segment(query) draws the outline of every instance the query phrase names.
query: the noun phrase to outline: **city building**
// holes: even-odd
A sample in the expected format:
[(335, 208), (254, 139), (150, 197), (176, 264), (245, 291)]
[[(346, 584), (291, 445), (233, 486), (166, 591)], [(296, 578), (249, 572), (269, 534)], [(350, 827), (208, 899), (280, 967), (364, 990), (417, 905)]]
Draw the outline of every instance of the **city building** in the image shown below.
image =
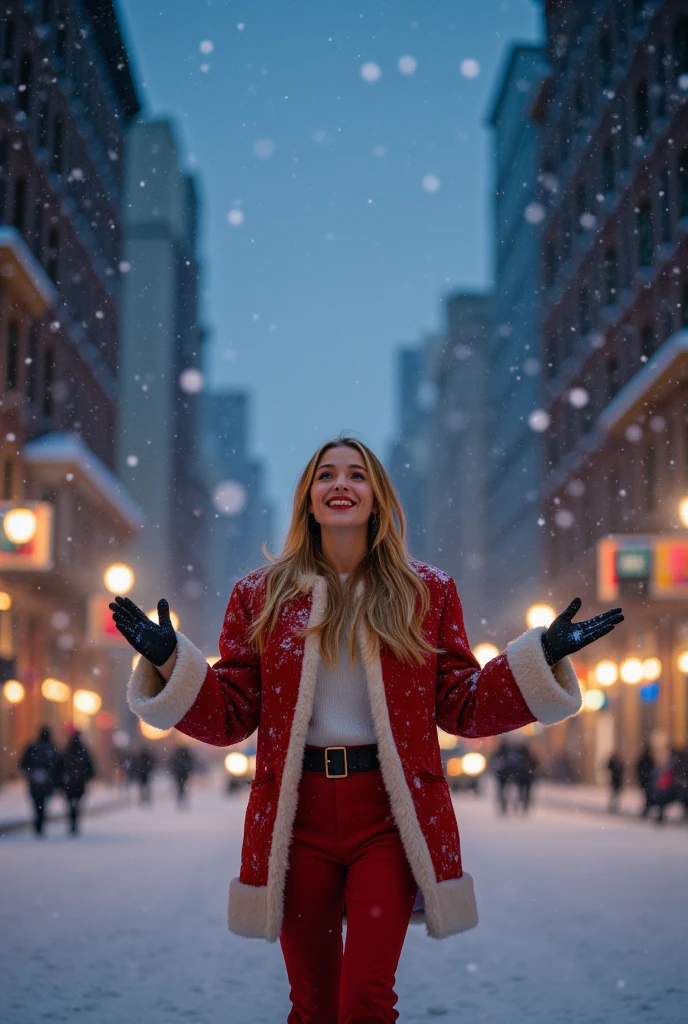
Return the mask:
[(542, 435), (530, 427), (529, 416), (542, 405), (542, 369), (540, 357), (540, 227), (543, 209), (537, 200), (540, 137), (539, 126), (529, 112), (543, 73), (543, 54), (540, 46), (519, 44), (511, 47), (498, 81), (489, 115), (493, 152), (493, 294), (490, 306), (486, 415), (485, 562), (482, 570), (486, 598), (490, 609), (488, 639), (517, 636), (525, 627), (525, 611), (541, 598), (544, 578), (544, 535), (538, 520), (543, 471)]
[(630, 767), (648, 740), (663, 757), (669, 747), (686, 744), (688, 721), (686, 665), (680, 658), (688, 646), (686, 530), (679, 516), (679, 502), (688, 491), (688, 428), (686, 370), (688, 299), (688, 4), (681, 2), (590, 2), (545, 3), (546, 53), (549, 67), (531, 107), (541, 130), (539, 203), (542, 207), (542, 355), (545, 383), (539, 418), (545, 449), (542, 507), (548, 604), (561, 611), (575, 595), (583, 598), (582, 618), (620, 603), (627, 620), (608, 637), (581, 651), (574, 661), (588, 690), (588, 707), (603, 707), (551, 730), (552, 753), (565, 751), (585, 777), (599, 776), (612, 749), (618, 749)]
[(388, 468), (404, 510), (407, 527), (407, 545), (412, 556), (422, 559), (425, 548), (427, 465), (428, 458), (427, 437), (429, 421), (429, 403), (432, 399), (431, 389), (425, 371), (425, 356), (430, 340), (426, 338), (426, 342), (416, 347), (404, 347), (397, 353), (396, 380), (396, 395), (398, 430), (397, 439), (391, 444), (388, 459)]
[(121, 208), (126, 127), (140, 107), (112, 2), (87, 0), (79, 4), (5, 0), (0, 27), (0, 487), (0, 667), (5, 685), (0, 698), (0, 782), (15, 771), (18, 752), (43, 723), (61, 728), (72, 720), (87, 732), (99, 758), (115, 720), (113, 712), (122, 683), (117, 657), (95, 644), (89, 610), (92, 596), (104, 592), (103, 570), (121, 558), (128, 541), (142, 528), (142, 512), (115, 476), (115, 450), (122, 245)]

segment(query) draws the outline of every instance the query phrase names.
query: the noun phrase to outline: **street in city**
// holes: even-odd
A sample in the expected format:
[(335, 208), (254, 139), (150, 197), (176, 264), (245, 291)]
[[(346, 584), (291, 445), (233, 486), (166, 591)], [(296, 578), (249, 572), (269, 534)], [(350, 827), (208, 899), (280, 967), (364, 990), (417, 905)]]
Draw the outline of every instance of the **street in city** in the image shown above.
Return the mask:
[[(279, 946), (229, 935), (225, 922), (227, 884), (238, 868), (245, 794), (228, 797), (212, 784), (193, 791), (190, 809), (179, 811), (170, 796), (157, 796), (152, 808), (131, 807), (85, 819), (83, 836), (69, 839), (62, 823), (52, 823), (41, 841), (27, 831), (12, 833), (0, 845), (3, 876), (14, 881), (3, 890), (3, 1024), (30, 1024), (42, 1020), (103, 1024), (188, 1022), (195, 1024), (277, 1024), (287, 1018), (288, 988)], [(398, 972), (399, 1018), (405, 1024), (437, 1019), (539, 1024), (558, 1022), (679, 1024), (685, 1017), (688, 995), (685, 949), (688, 891), (685, 882), (688, 828), (673, 822), (662, 828), (648, 822), (535, 807), (529, 819), (497, 817), (491, 798), (464, 795), (454, 799), (463, 839), (465, 862), (476, 881), (481, 918), (478, 929), (439, 943), (426, 937), (422, 928), (410, 928)]]

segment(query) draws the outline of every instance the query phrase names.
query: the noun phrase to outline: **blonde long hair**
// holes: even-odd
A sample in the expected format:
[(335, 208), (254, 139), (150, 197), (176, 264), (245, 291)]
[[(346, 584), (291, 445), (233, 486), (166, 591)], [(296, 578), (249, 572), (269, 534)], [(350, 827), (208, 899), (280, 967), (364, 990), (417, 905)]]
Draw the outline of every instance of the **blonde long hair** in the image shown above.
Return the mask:
[[(265, 600), (262, 612), (253, 625), (250, 639), (261, 654), (266, 640), (276, 623), (281, 607), (293, 598), (308, 591), (317, 575), (325, 576), (327, 584), (327, 603), (324, 617), (320, 624), (303, 631), (319, 635), (323, 659), (330, 668), (337, 663), (341, 639), (348, 620), (347, 610), (353, 605), (353, 621), (348, 638), (349, 658), (354, 661), (356, 627), (363, 621), (372, 640), (376, 638), (390, 649), (399, 660), (411, 664), (422, 664), (426, 656), (437, 651), (424, 638), (420, 629), (429, 605), (428, 587), (411, 568), (405, 542), (405, 519), (403, 510), (387, 472), (373, 452), (357, 439), (343, 435), (322, 445), (309, 461), (300, 478), (295, 493), (291, 522), (282, 553), (278, 558), (263, 550), (270, 563), (265, 569)], [(322, 554), (320, 526), (309, 511), (310, 490), (321, 458), (330, 448), (347, 446), (357, 450), (368, 470), (375, 504), (380, 512), (370, 518), (368, 529), (368, 553), (343, 583), (334, 569)]]

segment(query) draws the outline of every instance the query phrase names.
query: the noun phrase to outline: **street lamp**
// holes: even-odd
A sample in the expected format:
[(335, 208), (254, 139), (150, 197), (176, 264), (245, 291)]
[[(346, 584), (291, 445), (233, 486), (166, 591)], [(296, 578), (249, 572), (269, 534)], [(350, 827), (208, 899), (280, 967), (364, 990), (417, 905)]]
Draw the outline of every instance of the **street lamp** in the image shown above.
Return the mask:
[(41, 692), (44, 698), (50, 701), (58, 703), (64, 703), (69, 699), (71, 691), (69, 686), (63, 682), (57, 679), (49, 677), (43, 680), (41, 687)]
[(31, 541), (36, 534), (38, 523), (36, 515), (32, 510), (25, 508), (14, 508), (5, 514), (3, 521), (3, 529), (8, 539), (15, 545), (22, 545)]
[(481, 668), (491, 660), (499, 655), (499, 650), (495, 645), (488, 642), (478, 644), (473, 653)]
[(678, 655), (677, 663), (679, 671), (685, 674), (688, 674), (688, 651), (683, 651)]
[(96, 692), (83, 689), (75, 690), (73, 697), (73, 703), (75, 710), (85, 715), (91, 716), (96, 714), (99, 711), (102, 704), (102, 698)]
[(528, 610), (526, 616), (526, 620), (528, 628), (549, 627), (556, 616), (554, 609), (550, 606), (546, 604), (534, 604)]
[(110, 593), (117, 595), (123, 595), (128, 593), (133, 586), (135, 577), (133, 571), (128, 565), (121, 563), (115, 563), (107, 568), (104, 574), (104, 582), (107, 589)]
[(9, 610), (12, 606), (12, 599), (10, 594), (6, 592), (2, 591), (0, 594), (0, 611), (4, 611)]
[(603, 660), (598, 663), (594, 671), (594, 677), (598, 684), (605, 687), (613, 685), (617, 680), (619, 675), (617, 666), (613, 661), (607, 660)]
[(688, 496), (679, 502), (679, 516), (684, 526), (688, 527)]
[(4, 696), (8, 703), (15, 705), (20, 703), (24, 700), (25, 694), (25, 688), (18, 680), (10, 679), (4, 683), (2, 691)]
[(592, 688), (587, 690), (583, 696), (583, 703), (585, 710), (592, 711), (600, 710), (604, 705), (606, 700), (604, 692), (600, 689)]
[(662, 664), (659, 658), (655, 657), (649, 657), (644, 660), (642, 664), (643, 672), (643, 679), (648, 682), (654, 682), (658, 680), (662, 673)]
[(622, 662), (620, 669), (620, 675), (623, 682), (630, 685), (637, 685), (643, 678), (643, 663), (639, 658), (631, 657)]

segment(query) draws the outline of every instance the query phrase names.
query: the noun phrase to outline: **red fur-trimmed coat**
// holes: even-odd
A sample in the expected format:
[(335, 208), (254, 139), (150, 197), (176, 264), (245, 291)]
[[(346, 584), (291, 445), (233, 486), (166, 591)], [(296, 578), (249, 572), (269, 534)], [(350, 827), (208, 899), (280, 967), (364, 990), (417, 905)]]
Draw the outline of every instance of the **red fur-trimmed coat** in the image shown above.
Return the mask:
[[(437, 729), (467, 737), (485, 737), (507, 732), (537, 720), (549, 725), (576, 713), (581, 705), (580, 689), (571, 663), (566, 659), (551, 669), (545, 660), (540, 639), (543, 629), (530, 630), (508, 645), (507, 650), (480, 668), (470, 649), (464, 627), (461, 604), (453, 580), (443, 572), (417, 561), (410, 566), (428, 585), (431, 603), (422, 627), (425, 638), (442, 653), (427, 656), (421, 666), (403, 664), (382, 644), (372, 653), (363, 632), (357, 637), (366, 675), (383, 779), (399, 832), (419, 890), (414, 919), (425, 920), (428, 934), (438, 939), (476, 926), (477, 910), (471, 876), (463, 872), (457, 824), (440, 757)], [(264, 581), (260, 571), (241, 579), (232, 592), (220, 637), (220, 659), (210, 668), (201, 652), (180, 632), (175, 670), (163, 689), (156, 669), (142, 657), (129, 681), (129, 706), (145, 721), (160, 728), (174, 727), (200, 741), (223, 746), (240, 742), (258, 729), (256, 773), (248, 801), (240, 873), (230, 884), (228, 927), (237, 934), (276, 941), (281, 929), (284, 889), (306, 737), (313, 706), (319, 655), (318, 638), (300, 636), (304, 626), (321, 621), (326, 605), (326, 579), (314, 576), (307, 592), (286, 604), (260, 658), (247, 639), (264, 597)]]

